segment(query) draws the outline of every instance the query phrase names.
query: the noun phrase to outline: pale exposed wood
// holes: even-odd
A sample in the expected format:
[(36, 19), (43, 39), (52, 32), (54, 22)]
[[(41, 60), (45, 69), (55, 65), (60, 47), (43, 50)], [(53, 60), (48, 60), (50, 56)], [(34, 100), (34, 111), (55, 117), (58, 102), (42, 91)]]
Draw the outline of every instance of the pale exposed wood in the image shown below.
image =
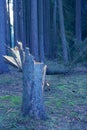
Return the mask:
[(9, 64), (17, 68), (18, 68), (18, 66), (13, 57), (9, 56), (3, 56), (4, 58), (8, 63)]
[(11, 52), (14, 59), (18, 66), (18, 69), (22, 69), (22, 65), (20, 57), (20, 54), (18, 48), (17, 49), (13, 48), (11, 48)]
[(46, 72), (47, 66), (45, 65), (43, 69), (43, 76), (42, 83), (42, 87), (44, 90), (45, 82), (47, 86), (47, 83), (45, 79), (46, 77)]
[(8, 46), (9, 51), (10, 51), (12, 56), (3, 56), (8, 63), (9, 64), (19, 69), (20, 70), (22, 70), (22, 60), (21, 62), (22, 59), (21, 58), (20, 51), (18, 47), (19, 46), (17, 46), (13, 48), (9, 48)]
[(18, 42), (18, 48), (20, 56), (21, 65), (23, 68), (23, 64), (25, 60), (25, 53), (23, 49), (23, 46), (21, 42)]

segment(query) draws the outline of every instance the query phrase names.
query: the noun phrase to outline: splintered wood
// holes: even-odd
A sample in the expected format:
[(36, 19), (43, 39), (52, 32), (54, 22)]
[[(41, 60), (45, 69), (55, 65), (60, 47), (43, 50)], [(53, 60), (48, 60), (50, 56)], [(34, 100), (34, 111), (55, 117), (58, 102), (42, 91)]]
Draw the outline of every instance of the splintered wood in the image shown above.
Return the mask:
[(37, 119), (46, 119), (46, 114), (45, 110), (44, 101), (43, 93), (44, 89), (43, 89), (45, 84), (45, 80), (46, 70), (47, 66), (40, 62), (36, 62), (31, 54), (30, 55), (29, 48), (25, 48), (25, 53), (22, 46), (22, 43), (18, 42), (18, 46), (14, 48), (10, 48), (10, 53), (11, 51), (12, 56), (4, 56), (5, 60), (11, 65), (17, 68), (22, 71), (23, 77), (23, 88), (22, 105), (22, 112), (24, 116), (34, 117), (32, 118)]

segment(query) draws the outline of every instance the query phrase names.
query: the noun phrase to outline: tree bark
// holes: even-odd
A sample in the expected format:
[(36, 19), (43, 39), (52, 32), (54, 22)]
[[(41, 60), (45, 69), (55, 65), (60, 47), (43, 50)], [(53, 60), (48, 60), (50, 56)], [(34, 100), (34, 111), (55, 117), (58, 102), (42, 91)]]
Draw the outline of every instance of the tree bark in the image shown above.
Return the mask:
[(78, 46), (81, 42), (82, 38), (81, 37), (81, 0), (76, 0), (76, 38), (77, 48)]
[(50, 0), (43, 0), (43, 5), (44, 15), (43, 13), (44, 16), (44, 20), (43, 18), (44, 24), (44, 47), (45, 49), (44, 50), (47, 57), (51, 57), (51, 53), (50, 40)]
[(24, 17), (24, 13), (23, 9), (24, 11), (23, 0), (21, 0), (19, 4), (20, 5), (19, 12), (19, 16), (20, 24), (19, 22), (20, 26), (20, 31), (19, 29), (20, 33), (20, 41), (21, 41), (24, 48), (26, 47), (26, 41), (25, 32), (25, 28)]
[(57, 56), (57, 47), (58, 49), (57, 44), (57, 0), (54, 0), (54, 1), (53, 5), (54, 3), (53, 8), (53, 39), (52, 48), (53, 56), (52, 54), (53, 58), (56, 58)]
[(18, 42), (20, 38), (19, 37), (19, 32), (18, 19), (19, 18), (18, 13), (19, 12), (18, 9), (18, 4), (17, 0), (13, 0), (13, 4), (14, 18), (14, 43), (15, 47), (17, 44), (17, 40)]
[(31, 0), (31, 24), (30, 22), (31, 26), (30, 35), (31, 39), (32, 51), (33, 56), (34, 56), (36, 61), (39, 61), (39, 57), (38, 44), (38, 22), (37, 9), (37, 0)]
[(24, 13), (23, 9), (24, 11), (23, 1), (21, 0), (22, 1), (14, 0), (13, 1), (13, 5), (14, 9), (13, 7), (14, 11), (14, 44), (17, 45), (17, 41), (21, 41), (23, 44), (24, 49), (26, 45), (25, 29), (24, 17)]
[(38, 0), (38, 20), (39, 18), (38, 22), (39, 30), (38, 28), (39, 34), (39, 47), (40, 61), (43, 62), (44, 62), (44, 38), (43, 25), (43, 0)]
[(7, 10), (6, 16), (6, 20), (7, 18), (6, 23), (6, 37), (7, 45), (11, 47), (13, 47), (11, 43), (12, 39), (11, 41), (11, 31), (10, 18), (10, 8), (9, 7), (10, 1), (8, 0), (7, 3), (7, 8), (6, 12)]
[(30, 21), (31, 17), (31, 0), (25, 0), (24, 2), (23, 0), (24, 12), (24, 22), (25, 26), (24, 24), (25, 28), (25, 34), (26, 42), (26, 46), (30, 48), (30, 53), (31, 51), (31, 46), (33, 46), (29, 43), (31, 43), (30, 40), (30, 25), (31, 19)]
[(66, 64), (70, 61), (68, 61), (68, 56), (67, 43), (65, 33), (64, 22), (63, 9), (62, 4), (62, 0), (58, 0), (58, 3), (59, 7), (58, 5), (59, 9), (59, 15), (60, 19), (59, 17), (60, 22), (60, 26), (61, 36), (62, 45), (63, 51), (63, 56), (65, 64)]
[(3, 56), (4, 55), (6, 54), (6, 11), (5, 13), (6, 9), (6, 0), (1, 0), (0, 3), (0, 11), (1, 9), (0, 15), (0, 19), (1, 17), (0, 22), (0, 73), (7, 72), (8, 70), (8, 68), (4, 61)]
[(41, 63), (35, 63), (33, 59), (32, 55), (29, 54), (29, 50), (27, 48), (25, 51), (25, 61), (23, 67), (23, 93), (22, 108), (22, 112), (24, 116), (29, 115), (29, 116), (34, 118), (37, 119), (46, 119), (46, 115), (45, 110), (43, 98), (43, 84), (42, 86), (43, 80), (43, 76), (45, 75), (44, 70), (44, 65)]

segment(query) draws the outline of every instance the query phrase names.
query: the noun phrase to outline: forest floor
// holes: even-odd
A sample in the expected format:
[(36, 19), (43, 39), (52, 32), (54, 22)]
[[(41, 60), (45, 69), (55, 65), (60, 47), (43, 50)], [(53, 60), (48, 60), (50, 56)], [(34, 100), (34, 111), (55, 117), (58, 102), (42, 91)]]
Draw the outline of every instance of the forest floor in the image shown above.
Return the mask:
[(42, 121), (30, 119), (29, 117), (26, 118), (22, 117), (21, 112), (21, 107), (22, 87), (22, 73), (20, 72), (15, 71), (15, 69), (13, 69), (7, 74), (1, 74), (0, 77), (0, 130), (87, 130), (87, 73), (83, 72), (76, 72), (69, 74), (51, 75), (47, 75), (46, 78), (47, 80), (50, 84), (50, 91), (48, 88), (48, 90), (44, 92), (45, 104), (46, 108), (47, 116), (48, 117), (46, 121)]

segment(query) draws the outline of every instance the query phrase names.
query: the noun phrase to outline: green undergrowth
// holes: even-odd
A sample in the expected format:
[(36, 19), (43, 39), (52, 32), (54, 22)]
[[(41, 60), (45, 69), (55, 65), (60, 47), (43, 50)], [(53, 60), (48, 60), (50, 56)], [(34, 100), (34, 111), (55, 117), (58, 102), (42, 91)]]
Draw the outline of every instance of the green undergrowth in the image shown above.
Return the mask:
[[(15, 81), (15, 76), (11, 77), (13, 76), (7, 75), (7, 74), (3, 77), (0, 76), (0, 85), (4, 92), (5, 91), (7, 91), (8, 90), (12, 92), (8, 94), (4, 94), (0, 93), (0, 130), (83, 130), (81, 129), (86, 130), (87, 128), (87, 95), (87, 75), (85, 74), (80, 74), (62, 75), (57, 75), (53, 76), (49, 75), (46, 77), (47, 80), (50, 85), (50, 90), (45, 91), (44, 93), (45, 107), (46, 107), (47, 119), (46, 121), (34, 120), (28, 117), (23, 117), (21, 113), (21, 102), (22, 98), (21, 96), (21, 92), (20, 90), (17, 94), (18, 89), (21, 90), (21, 88), (20, 84), (22, 84), (21, 76), (17, 74), (16, 79)], [(6, 90), (5, 89), (4, 85), (7, 86)], [(19, 83), (16, 82), (18, 81)], [(13, 86), (14, 84), (14, 88)]]
[(3, 96), (1, 96), (0, 99), (0, 101), (4, 101), (3, 102), (5, 101), (9, 103), (10, 102), (12, 104), (17, 105), (18, 104), (19, 105), (21, 101), (21, 97), (17, 96), (7, 95)]
[(8, 83), (8, 85), (12, 83), (13, 83), (14, 80), (13, 80), (8, 77), (6, 77), (2, 78), (4, 77), (0, 78), (0, 85), (7, 85)]

